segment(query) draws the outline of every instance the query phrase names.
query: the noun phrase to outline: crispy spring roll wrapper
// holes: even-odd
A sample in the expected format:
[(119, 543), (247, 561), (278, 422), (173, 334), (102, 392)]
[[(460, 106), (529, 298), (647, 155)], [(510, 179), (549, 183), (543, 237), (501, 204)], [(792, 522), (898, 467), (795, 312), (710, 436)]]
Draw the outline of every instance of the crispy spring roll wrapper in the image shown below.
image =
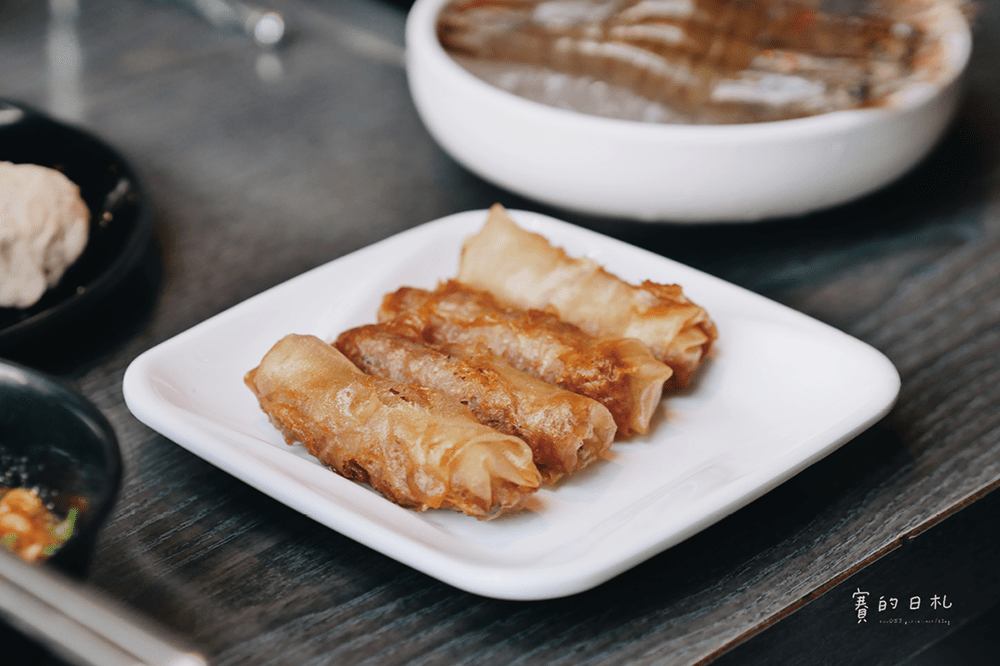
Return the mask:
[(672, 374), (671, 369), (653, 357), (648, 347), (636, 339), (593, 336), (547, 312), (503, 306), (488, 292), (471, 289), (453, 280), (442, 284), (434, 291), (405, 287), (385, 296), (378, 314), (379, 322), (391, 322), (390, 326), (401, 334), (435, 344), (454, 343), (484, 346), (519, 370), (562, 388), (596, 400), (609, 409), (621, 434), (646, 432), (662, 395), (663, 385)]
[(484, 520), (520, 506), (527, 495), (537, 490), (541, 479), (528, 446), (521, 440), (478, 423), (467, 408), (445, 394), (428, 388), (408, 386), (364, 374), (331, 345), (313, 336), (290, 335), (277, 342), (245, 379), (264, 411), (289, 444), (300, 441), (313, 456), (347, 478), (367, 484), (397, 504), (413, 509), (452, 508)]
[(615, 422), (609, 410), (595, 400), (559, 388), (516, 369), (497, 355), (482, 347), (458, 344), (430, 345), (393, 333), (384, 323), (358, 327), (344, 332), (336, 340), (335, 347), (366, 373), (398, 382), (426, 386), (443, 391), (467, 405), (481, 423), (524, 440), (532, 449), (535, 463), (545, 481), (551, 483), (605, 455), (612, 443), (616, 430)]
[(457, 280), (474, 288), (489, 291), (502, 302), (526, 309), (551, 309), (564, 321), (575, 324), (592, 335), (638, 338), (647, 344), (655, 356), (675, 370), (667, 388), (680, 388), (686, 385), (717, 337), (717, 329), (705, 310), (688, 299), (679, 285), (666, 285), (648, 281), (636, 286), (621, 280), (588, 257), (572, 258), (541, 235), (524, 230), (513, 221), (500, 204), (491, 207), (487, 222), (479, 232), (467, 238), (464, 244)]

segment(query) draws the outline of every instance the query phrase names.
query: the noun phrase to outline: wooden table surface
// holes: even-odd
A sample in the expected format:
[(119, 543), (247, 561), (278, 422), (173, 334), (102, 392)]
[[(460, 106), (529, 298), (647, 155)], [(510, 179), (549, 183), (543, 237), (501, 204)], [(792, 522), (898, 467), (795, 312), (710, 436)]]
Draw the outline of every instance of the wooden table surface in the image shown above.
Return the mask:
[[(980, 2), (966, 94), (953, 128), (930, 157), (901, 181), (861, 201), (803, 218), (745, 226), (652, 226), (567, 215), (502, 191), (463, 170), (434, 144), (411, 105), (402, 64), (405, 6), (372, 0), (273, 0), (293, 30), (287, 46), (263, 51), (243, 36), (215, 29), (180, 5), (152, 0), (8, 0), (0, 4), (0, 96), (28, 104), (101, 136), (124, 154), (143, 177), (155, 218), (156, 246), (135, 277), (68, 331), (2, 353), (61, 377), (93, 401), (111, 420), (123, 449), (125, 473), (117, 506), (101, 535), (89, 583), (193, 642), (213, 664), (650, 664), (765, 663), (776, 654), (797, 652), (781, 663), (900, 663), (998, 603), (995, 494), (1000, 477), (1000, 7)], [(768, 494), (694, 537), (587, 593), (541, 602), (499, 601), (461, 592), (327, 529), (217, 469), (140, 423), (124, 405), (123, 371), (138, 354), (245, 299), (311, 268), (434, 218), (496, 203), (548, 213), (642, 246), (777, 300), (868, 342), (890, 358), (903, 378), (898, 404), (884, 421)], [(923, 600), (920, 626), (875, 621), (878, 597)], [(858, 625), (853, 591), (871, 587), (871, 623)], [(947, 595), (949, 607), (930, 608), (932, 595)]]

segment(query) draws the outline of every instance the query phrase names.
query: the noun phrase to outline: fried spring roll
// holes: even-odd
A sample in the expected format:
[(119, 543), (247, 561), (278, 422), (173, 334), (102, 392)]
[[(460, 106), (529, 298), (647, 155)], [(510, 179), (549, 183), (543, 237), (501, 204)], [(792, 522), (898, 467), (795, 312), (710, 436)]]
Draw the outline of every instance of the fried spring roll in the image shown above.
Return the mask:
[(497, 355), (482, 347), (458, 344), (428, 345), (394, 333), (384, 323), (359, 327), (343, 332), (336, 340), (335, 347), (366, 373), (398, 382), (426, 386), (443, 391), (466, 404), (481, 423), (524, 440), (532, 448), (535, 463), (545, 481), (551, 483), (605, 455), (613, 440), (617, 425), (608, 409), (593, 399), (561, 389), (516, 369)]
[(392, 322), (393, 329), (407, 336), (435, 344), (452, 343), (482, 345), (518, 369), (561, 388), (595, 399), (610, 410), (620, 433), (645, 432), (660, 400), (664, 383), (672, 374), (671, 369), (653, 357), (647, 346), (635, 339), (591, 336), (576, 326), (561, 321), (551, 313), (503, 306), (487, 292), (471, 289), (450, 280), (435, 291), (404, 287), (384, 297), (378, 316), (380, 322)]
[(717, 330), (704, 308), (694, 304), (684, 295), (680, 286), (659, 284), (647, 280), (638, 286), (627, 283), (586, 257), (572, 258), (541, 235), (519, 228), (500, 204), (492, 207), (483, 229), (465, 240), (457, 280), (474, 288), (489, 291), (502, 302), (526, 309), (551, 309), (564, 321), (575, 324), (592, 335), (638, 338), (647, 344), (655, 356), (675, 370), (667, 388), (679, 388), (685, 386), (716, 338)]
[(274, 345), (257, 367), (246, 374), (245, 381), (257, 397), (264, 412), (289, 443), (301, 442), (312, 455), (345, 477), (365, 483), (398, 504), (413, 509), (453, 508), (483, 520), (520, 506), (527, 495), (538, 489), (541, 476), (532, 461), (532, 450), (521, 440), (480, 424), (464, 405), (440, 392), (422, 387), (408, 386), (364, 374), (336, 349), (314, 336), (289, 335)]

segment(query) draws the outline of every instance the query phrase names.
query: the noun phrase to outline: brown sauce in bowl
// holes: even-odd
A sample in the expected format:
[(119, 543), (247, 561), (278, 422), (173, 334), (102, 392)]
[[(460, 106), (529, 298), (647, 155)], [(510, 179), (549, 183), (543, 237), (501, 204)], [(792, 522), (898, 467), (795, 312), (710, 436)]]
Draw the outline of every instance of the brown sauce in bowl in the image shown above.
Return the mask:
[(603, 116), (677, 123), (725, 124), (782, 120), (841, 110), (884, 106), (907, 85), (933, 79), (942, 68), (941, 45), (933, 33), (936, 5), (957, 3), (947, 0), (651, 0), (451, 0), (438, 16), (437, 33), (442, 46), (460, 65), (489, 83), (536, 101)]

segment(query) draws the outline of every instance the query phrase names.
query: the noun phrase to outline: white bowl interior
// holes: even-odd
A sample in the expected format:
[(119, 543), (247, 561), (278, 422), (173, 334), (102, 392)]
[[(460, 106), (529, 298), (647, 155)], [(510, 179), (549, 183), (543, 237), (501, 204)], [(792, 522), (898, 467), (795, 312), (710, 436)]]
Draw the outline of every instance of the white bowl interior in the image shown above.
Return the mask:
[(521, 98), (482, 81), (455, 62), (440, 45), (436, 32), (437, 17), (446, 0), (416, 0), (407, 21), (407, 66), (414, 102), (431, 135), (456, 160), (488, 181), (527, 197), (572, 211), (655, 222), (730, 222), (794, 216), (843, 203), (883, 187), (913, 167), (935, 146), (954, 114), (958, 96), (958, 80), (972, 51), (969, 26), (958, 10), (942, 4), (941, 27), (948, 71), (940, 85), (914, 87), (896, 99), (891, 107), (830, 113), (786, 121), (732, 125), (674, 125), (615, 120), (564, 110)]

